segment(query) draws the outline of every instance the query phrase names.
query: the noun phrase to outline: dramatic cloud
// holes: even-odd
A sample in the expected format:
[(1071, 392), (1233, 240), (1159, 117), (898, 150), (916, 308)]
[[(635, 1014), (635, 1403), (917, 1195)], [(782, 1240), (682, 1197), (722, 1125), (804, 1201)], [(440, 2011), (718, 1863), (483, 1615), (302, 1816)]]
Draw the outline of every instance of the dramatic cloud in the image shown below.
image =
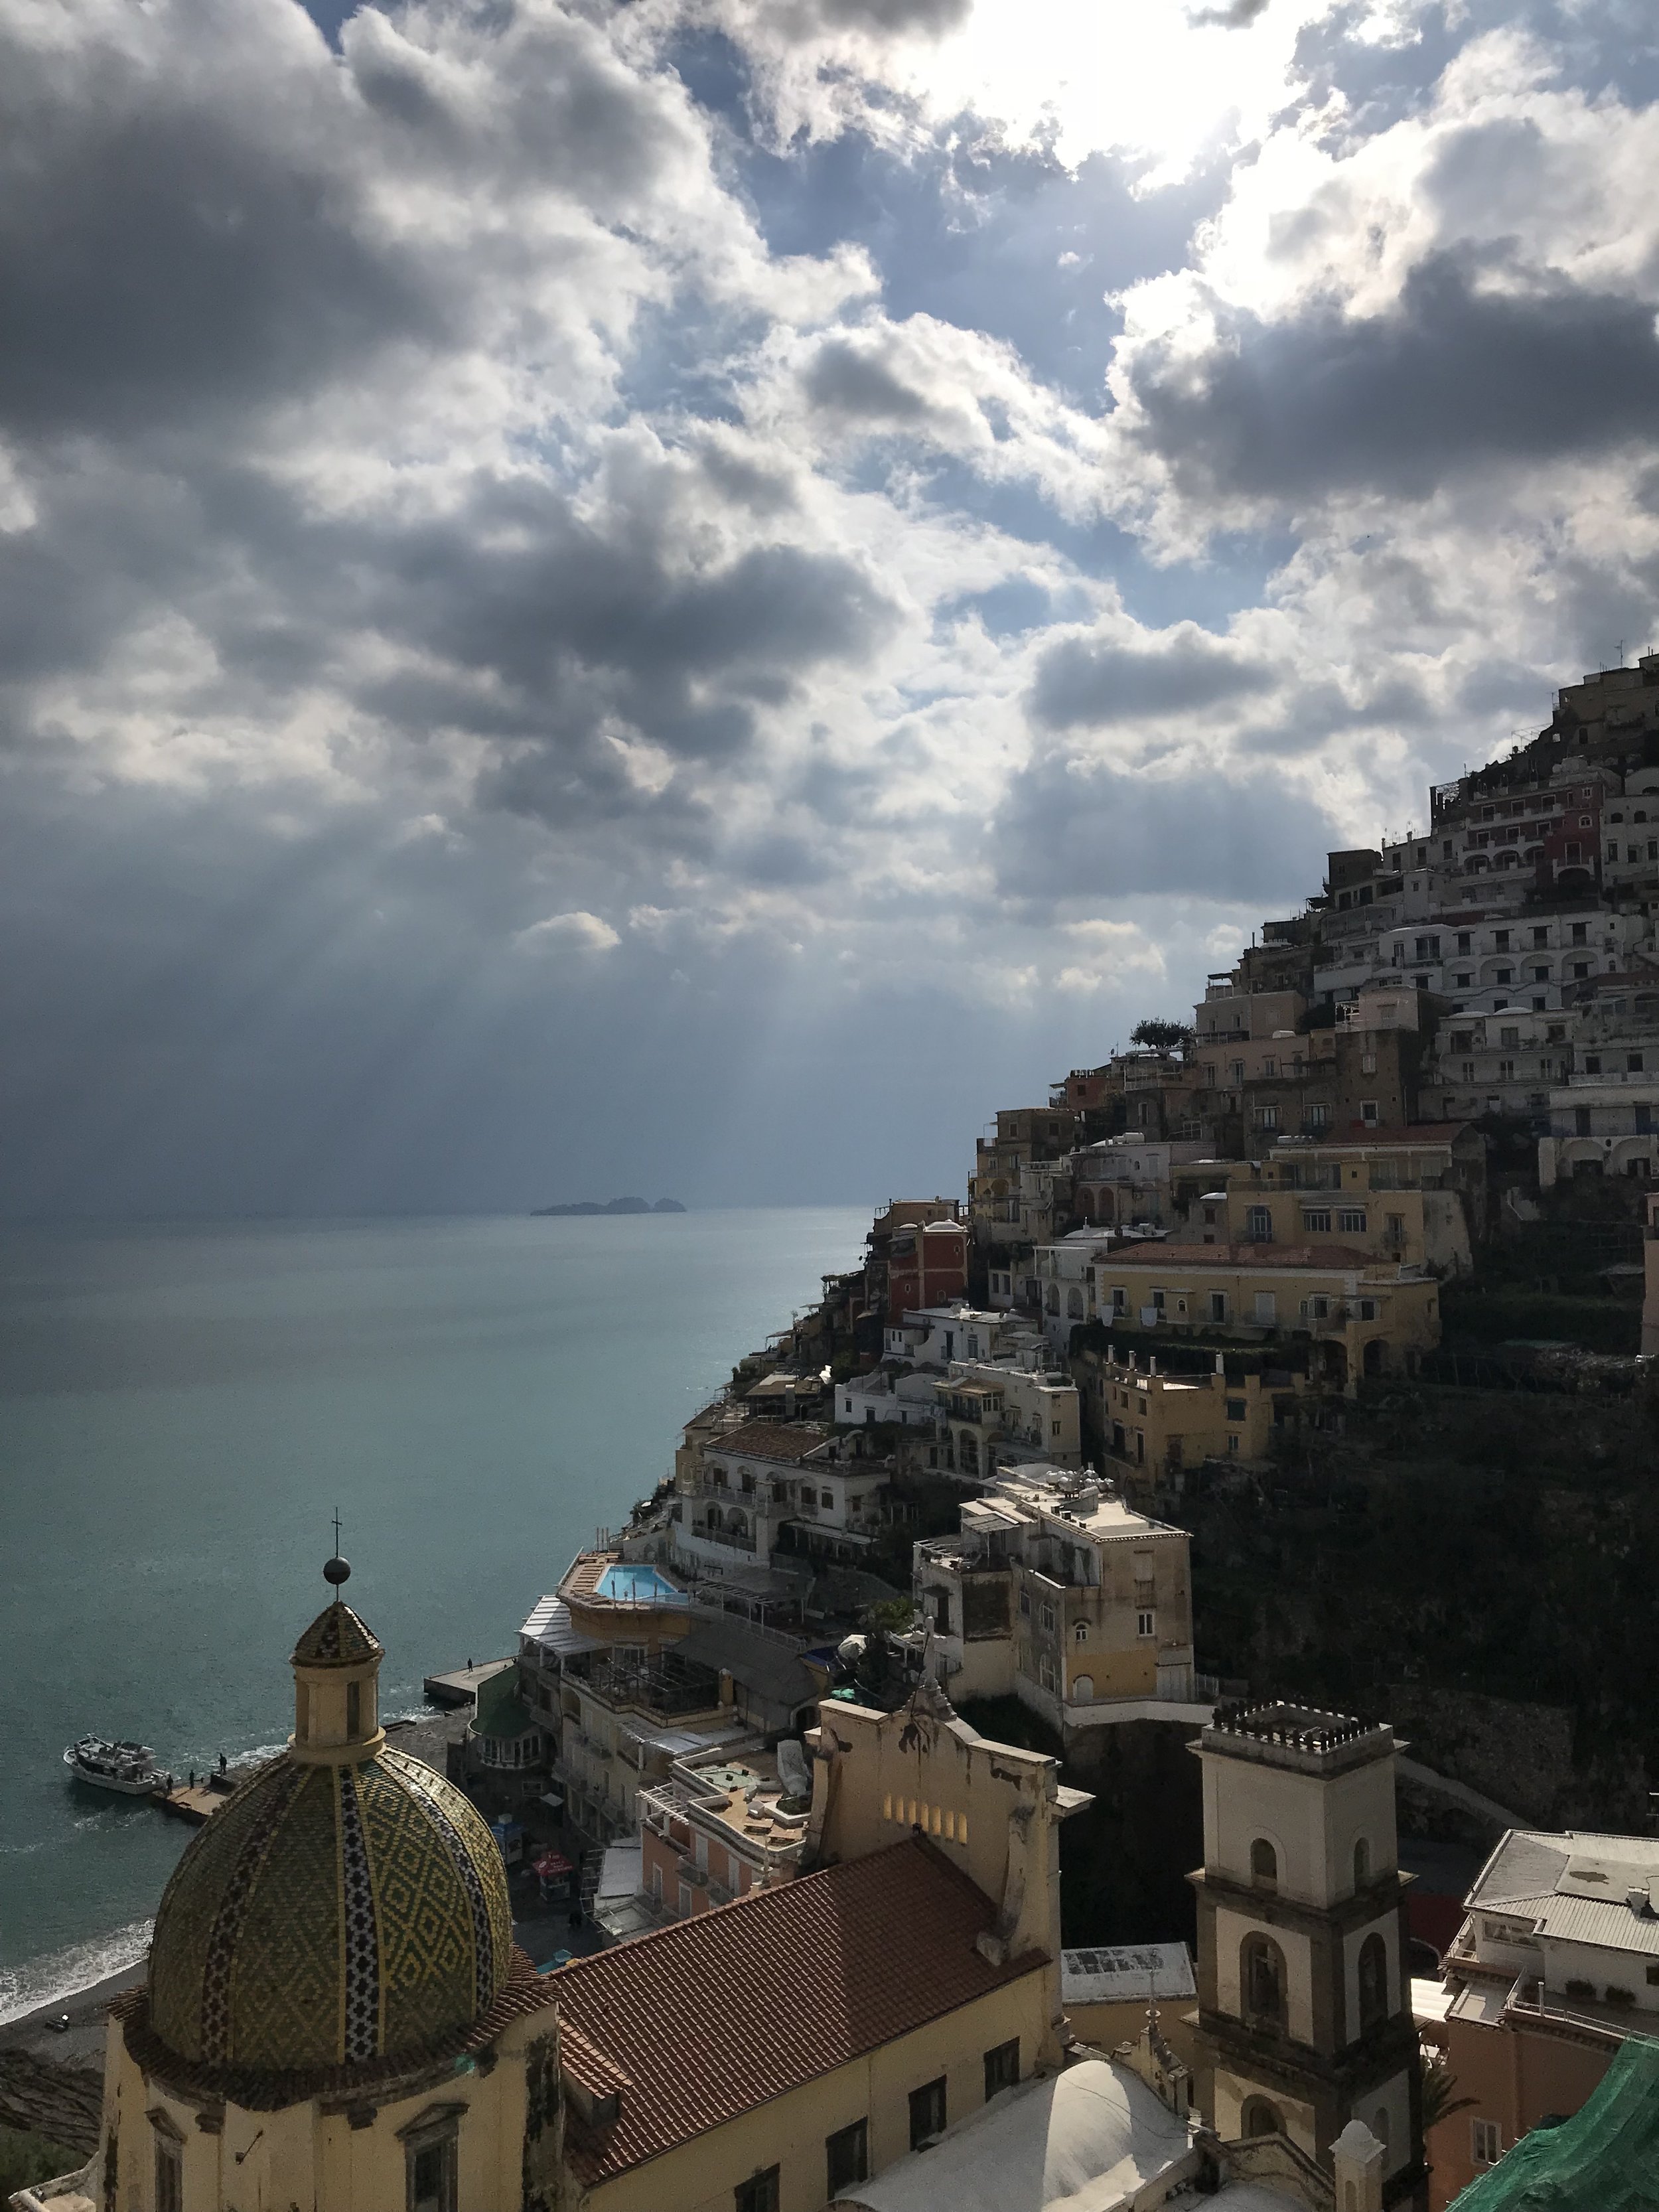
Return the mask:
[[(0, 22), (0, 921), (11, 950), (0, 980), (0, 1206), (507, 1205), (647, 1183), (707, 1200), (952, 1185), (966, 1128), (1055, 1069), (1102, 1055), (1155, 997), (1176, 1013), (1218, 957), (1316, 885), (1324, 850), (1407, 823), (1429, 784), (1545, 719), (1552, 685), (1649, 638), (1659, 580), (1659, 76), (1613, 0), (1448, 11), (1419, 0), (1030, 9), (1024, 0), (500, 0), (368, 4), (9, 0)], [(582, 1160), (580, 1190), (549, 1181), (554, 1158)]]

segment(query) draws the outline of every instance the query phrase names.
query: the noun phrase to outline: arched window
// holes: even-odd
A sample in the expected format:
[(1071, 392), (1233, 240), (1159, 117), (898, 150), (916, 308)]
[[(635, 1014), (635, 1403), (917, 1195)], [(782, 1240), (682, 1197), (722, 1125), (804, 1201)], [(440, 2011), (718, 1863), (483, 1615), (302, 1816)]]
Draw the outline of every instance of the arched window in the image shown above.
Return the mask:
[(1389, 2012), (1387, 1948), (1382, 1936), (1375, 1932), (1367, 1936), (1360, 1948), (1358, 1966), (1360, 2033), (1364, 2033), (1385, 2022)]
[(1260, 2095), (1252, 2095), (1245, 2100), (1241, 2111), (1240, 2120), (1241, 2135), (1248, 2139), (1285, 2132), (1282, 2115), (1270, 2100)]
[(1243, 2015), (1249, 2025), (1283, 2033), (1286, 2024), (1286, 1971), (1283, 1952), (1272, 1938), (1258, 1931), (1248, 1935), (1242, 1942), (1240, 1955), (1240, 1980)]
[(1276, 1888), (1278, 1875), (1277, 1852), (1273, 1844), (1265, 1838), (1258, 1838), (1252, 1843), (1250, 1850), (1250, 1869), (1253, 1881), (1260, 1887)]
[(1058, 1316), (1060, 1311), (1060, 1295), (1057, 1285), (1051, 1282), (1048, 1287), (1046, 1300), (1047, 1311), (1052, 1316)]
[(1370, 1878), (1370, 1857), (1368, 1840), (1363, 1837), (1356, 1841), (1353, 1849), (1353, 1879), (1355, 1890), (1364, 1888)]
[(1082, 1290), (1073, 1287), (1067, 1292), (1067, 1315), (1071, 1319), (1082, 1319), (1085, 1310), (1085, 1303)]
[(747, 1523), (744, 1513), (734, 1508), (728, 1516), (727, 1525), (729, 1532), (738, 1536), (747, 1535)]
[(1085, 1673), (1073, 1677), (1072, 1690), (1072, 1698), (1074, 1703), (1082, 1704), (1091, 1702), (1094, 1696), (1094, 1686), (1091, 1676)]
[(1086, 1642), (1088, 1636), (1088, 1624), (1086, 1620), (1079, 1620), (1074, 1626), (1074, 1640), (1079, 1643)]

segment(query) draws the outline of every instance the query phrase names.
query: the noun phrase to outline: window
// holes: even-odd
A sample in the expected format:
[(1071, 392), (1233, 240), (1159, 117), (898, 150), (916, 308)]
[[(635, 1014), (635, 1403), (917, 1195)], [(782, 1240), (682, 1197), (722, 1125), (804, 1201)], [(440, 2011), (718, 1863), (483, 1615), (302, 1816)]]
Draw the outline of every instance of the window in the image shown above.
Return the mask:
[(1389, 2015), (1387, 1947), (1381, 1933), (1374, 1932), (1366, 1936), (1360, 1948), (1358, 1964), (1359, 2031), (1362, 2035), (1382, 2025)]
[(1041, 1609), (1042, 1627), (1047, 1632), (1052, 1633), (1056, 1626), (1056, 1612), (1052, 1603), (1044, 1601)]
[(829, 2196), (832, 2198), (846, 2187), (868, 2179), (867, 2122), (862, 2118), (828, 2137), (825, 2142)]
[(1019, 1609), (1022, 1616), (1029, 1618), (1031, 1611), (1030, 1595), (1029, 1590), (1022, 1589), (1020, 1595)]
[(1225, 1401), (1224, 1413), (1228, 1422), (1243, 1422), (1247, 1417), (1247, 1405), (1245, 1400), (1231, 1398)]
[(1255, 2094), (1245, 2100), (1240, 2112), (1240, 2135), (1246, 2138), (1258, 2138), (1286, 2132), (1283, 2118), (1278, 2108), (1266, 2097)]
[(1474, 978), (1472, 972), (1462, 972), (1455, 975), (1454, 978), (1455, 987), (1461, 989), (1473, 988)]
[(1368, 1839), (1362, 1838), (1356, 1841), (1353, 1850), (1353, 1877), (1356, 1891), (1367, 1886), (1370, 1877), (1370, 1857)]
[(1361, 1119), (1364, 1125), (1375, 1127), (1380, 1124), (1380, 1115), (1378, 1103), (1375, 1100), (1361, 1101)]
[(1017, 2085), (1020, 2078), (1019, 2041), (1015, 2039), (985, 2052), (983, 2057), (985, 2096), (988, 2101), (1002, 2090)]
[(1505, 952), (1510, 950), (1510, 932), (1506, 928), (1500, 928), (1494, 933), (1494, 949), (1499, 952)]
[(1259, 1108), (1256, 1117), (1259, 1125), (1263, 1130), (1276, 1129), (1279, 1125), (1279, 1109), (1275, 1104)]
[(1644, 1066), (1644, 1054), (1639, 1051), (1632, 1051), (1626, 1054), (1626, 1072), (1642, 1073)]
[(781, 2200), (780, 2184), (781, 2168), (775, 2165), (737, 2185), (733, 2193), (734, 2212), (778, 2212)]
[(1255, 1325), (1271, 1327), (1276, 1324), (1276, 1295), (1270, 1291), (1257, 1291), (1254, 1296), (1253, 1316)]
[(1456, 948), (1458, 954), (1466, 956), (1471, 953), (1473, 950), (1472, 932), (1463, 931), (1457, 933)]
[(1547, 948), (1548, 944), (1548, 926), (1535, 926), (1532, 931), (1532, 944), (1534, 949)]
[(1499, 1041), (1500, 1046), (1506, 1048), (1512, 1048), (1518, 1046), (1520, 1033), (1517, 1026), (1503, 1026), (1500, 1030)]
[(1212, 1323), (1224, 1323), (1228, 1316), (1228, 1304), (1226, 1294), (1213, 1291), (1209, 1294), (1208, 1301), (1209, 1318)]
[(1338, 1224), (1339, 1231), (1344, 1234), (1365, 1234), (1367, 1228), (1367, 1213), (1364, 1208), (1343, 1208), (1339, 1211)]
[(446, 2123), (443, 2132), (435, 2136), (428, 2129), (405, 2139), (406, 2173), (406, 2201), (408, 2212), (457, 2212), (457, 2138), (454, 2121)]
[(1139, 1610), (1136, 1615), (1136, 1629), (1137, 1638), (1141, 1640), (1152, 1640), (1156, 1634), (1156, 1620), (1155, 1612), (1152, 1610)]
[(1088, 1625), (1085, 1620), (1079, 1620), (1074, 1626), (1074, 1641), (1080, 1644), (1087, 1641)]
[(1128, 1303), (1127, 1286), (1113, 1286), (1110, 1292), (1112, 1310), (1115, 1315), (1127, 1313)]
[(1600, 1073), (1601, 1065), (1599, 1054), (1587, 1054), (1584, 1060), (1584, 1072), (1588, 1073)]
[(1243, 1940), (1240, 1960), (1240, 1989), (1245, 2020), (1250, 2026), (1283, 2032), (1286, 2023), (1286, 1975), (1284, 1954), (1272, 1937), (1255, 1931)]
[(361, 1683), (354, 1680), (348, 1683), (346, 1695), (346, 1732), (349, 1739), (355, 1740), (361, 1736)]
[(1471, 2123), (1473, 2162), (1478, 2166), (1489, 2166), (1496, 2164), (1502, 2156), (1501, 2131), (1498, 2123), (1478, 2118)]
[(1329, 1208), (1304, 1209), (1303, 1224), (1304, 1232), (1314, 1234), (1328, 1234), (1333, 1222)]
[(1252, 1843), (1250, 1850), (1250, 1866), (1252, 1879), (1258, 1886), (1276, 1889), (1278, 1869), (1276, 1847), (1266, 1838), (1257, 1838)]
[(178, 2139), (157, 2132), (155, 2148), (155, 2212), (182, 2212), (182, 2144)]
[(1358, 1303), (1359, 1317), (1361, 1321), (1376, 1321), (1377, 1315), (1377, 1308), (1376, 1300), (1370, 1298), (1361, 1298)]
[(1575, 945), (1583, 945), (1588, 943), (1588, 925), (1581, 922), (1571, 924), (1571, 943)]
[(1498, 1066), (1498, 1080), (1505, 1082), (1514, 1081), (1515, 1078), (1515, 1062), (1513, 1059), (1501, 1060)]
[(1436, 936), (1418, 936), (1415, 945), (1415, 957), (1420, 961), (1437, 961), (1440, 956), (1439, 939)]
[(946, 2080), (941, 2076), (909, 2094), (910, 2148), (914, 2151), (943, 2133), (946, 2126)]

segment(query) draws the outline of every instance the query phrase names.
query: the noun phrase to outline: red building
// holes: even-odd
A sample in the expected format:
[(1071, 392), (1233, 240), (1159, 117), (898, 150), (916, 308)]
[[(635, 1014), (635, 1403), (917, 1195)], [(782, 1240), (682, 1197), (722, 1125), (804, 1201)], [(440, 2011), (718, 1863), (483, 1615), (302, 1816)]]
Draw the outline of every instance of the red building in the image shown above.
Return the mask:
[(901, 1229), (894, 1233), (889, 1250), (887, 1311), (890, 1319), (963, 1297), (968, 1287), (968, 1231), (966, 1224), (955, 1221), (937, 1221)]

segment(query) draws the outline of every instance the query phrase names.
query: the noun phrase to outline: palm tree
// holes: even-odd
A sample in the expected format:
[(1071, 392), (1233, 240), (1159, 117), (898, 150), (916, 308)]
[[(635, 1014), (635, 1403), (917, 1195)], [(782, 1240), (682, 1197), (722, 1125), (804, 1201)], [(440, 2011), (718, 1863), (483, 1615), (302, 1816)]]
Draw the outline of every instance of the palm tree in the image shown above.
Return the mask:
[(1476, 2100), (1468, 2095), (1456, 2095), (1457, 2083), (1443, 2057), (1429, 2056), (1419, 2050), (1419, 2075), (1421, 2087), (1422, 2124), (1425, 2139), (1439, 2123), (1461, 2111), (1471, 2108)]

